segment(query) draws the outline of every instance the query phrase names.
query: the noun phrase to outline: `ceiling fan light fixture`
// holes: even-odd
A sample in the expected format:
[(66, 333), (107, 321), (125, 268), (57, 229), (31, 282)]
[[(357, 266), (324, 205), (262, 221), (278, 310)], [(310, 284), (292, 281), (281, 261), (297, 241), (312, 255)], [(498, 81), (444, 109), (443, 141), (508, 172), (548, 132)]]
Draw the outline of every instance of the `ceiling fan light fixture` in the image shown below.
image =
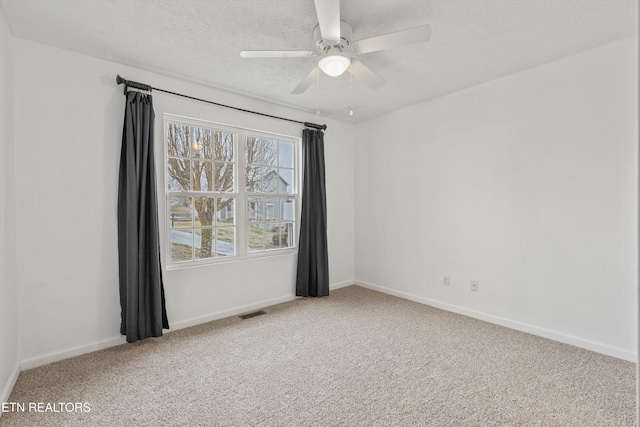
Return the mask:
[(345, 72), (349, 67), (351, 62), (349, 58), (345, 56), (339, 55), (331, 55), (323, 58), (319, 61), (318, 65), (321, 70), (326, 74), (330, 76), (335, 77), (339, 76)]

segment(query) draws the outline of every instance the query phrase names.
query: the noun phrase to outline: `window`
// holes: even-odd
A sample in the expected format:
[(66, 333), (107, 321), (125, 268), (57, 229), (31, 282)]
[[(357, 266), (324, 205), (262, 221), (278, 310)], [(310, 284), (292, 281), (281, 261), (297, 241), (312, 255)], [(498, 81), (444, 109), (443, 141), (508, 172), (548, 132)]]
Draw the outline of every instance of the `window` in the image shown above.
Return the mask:
[(167, 264), (172, 266), (208, 263), (232, 257), (238, 258), (294, 249), (298, 200), (297, 187), (297, 149), (300, 139), (269, 134), (165, 115), (166, 171), (166, 190), (168, 215)]

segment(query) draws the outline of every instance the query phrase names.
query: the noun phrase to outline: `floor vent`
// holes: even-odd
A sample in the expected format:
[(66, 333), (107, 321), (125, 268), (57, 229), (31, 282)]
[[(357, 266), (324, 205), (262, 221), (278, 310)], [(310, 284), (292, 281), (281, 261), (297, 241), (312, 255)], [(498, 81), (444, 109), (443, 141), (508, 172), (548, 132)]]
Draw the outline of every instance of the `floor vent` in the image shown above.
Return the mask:
[(266, 312), (262, 310), (259, 310), (257, 311), (241, 315), (237, 316), (240, 318), (244, 320), (245, 319), (247, 319), (261, 315), (266, 314)]

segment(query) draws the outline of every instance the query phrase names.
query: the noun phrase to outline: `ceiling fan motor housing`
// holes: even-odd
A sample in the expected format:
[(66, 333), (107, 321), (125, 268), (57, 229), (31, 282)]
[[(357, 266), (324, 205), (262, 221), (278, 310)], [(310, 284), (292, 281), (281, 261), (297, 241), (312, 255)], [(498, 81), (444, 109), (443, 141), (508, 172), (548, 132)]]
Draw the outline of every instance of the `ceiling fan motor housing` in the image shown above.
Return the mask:
[(353, 31), (351, 25), (344, 21), (340, 21), (340, 40), (337, 42), (323, 40), (320, 30), (320, 26), (318, 24), (314, 29), (314, 38), (316, 42), (316, 45), (320, 53), (327, 53), (331, 51), (345, 52), (349, 47), (352, 34)]

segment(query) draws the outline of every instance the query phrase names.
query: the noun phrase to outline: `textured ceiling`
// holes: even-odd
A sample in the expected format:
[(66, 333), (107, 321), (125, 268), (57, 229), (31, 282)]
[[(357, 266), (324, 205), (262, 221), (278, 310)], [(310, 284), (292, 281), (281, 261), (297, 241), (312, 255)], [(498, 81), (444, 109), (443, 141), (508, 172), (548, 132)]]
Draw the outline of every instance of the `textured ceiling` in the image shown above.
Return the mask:
[[(315, 50), (313, 30), (317, 22), (313, 0), (0, 0), (11, 29), (16, 36), (136, 67), (149, 70), (315, 112), (319, 108), (322, 115), (348, 121), (360, 121), (573, 54), (594, 47), (636, 35), (636, 0), (341, 0), (341, 18), (354, 26), (352, 41), (426, 24), (432, 27), (432, 39), (427, 43), (360, 55), (359, 60), (387, 80), (387, 84), (375, 92), (354, 78), (351, 87), (348, 74), (334, 78), (323, 76), (302, 95), (290, 95), (291, 90), (316, 64), (319, 58), (240, 59), (239, 50)], [(348, 105), (358, 105), (353, 118), (348, 115)]]

